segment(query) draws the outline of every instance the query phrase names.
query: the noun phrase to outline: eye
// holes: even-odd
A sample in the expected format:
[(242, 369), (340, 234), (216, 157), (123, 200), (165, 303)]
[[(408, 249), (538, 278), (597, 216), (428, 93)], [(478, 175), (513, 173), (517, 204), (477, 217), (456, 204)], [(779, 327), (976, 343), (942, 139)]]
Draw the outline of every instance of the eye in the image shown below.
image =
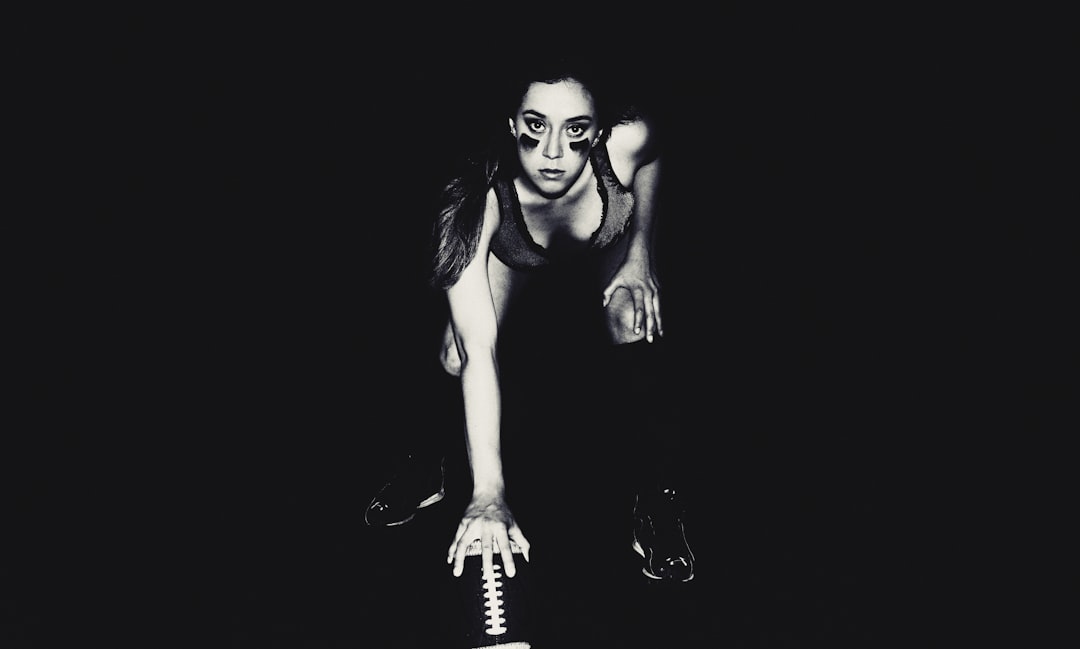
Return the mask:
[(544, 131), (546, 126), (541, 120), (533, 119), (527, 119), (525, 121), (527, 128), (531, 131), (535, 133), (540, 133)]
[(574, 137), (582, 137), (585, 133), (587, 129), (581, 125), (573, 124), (569, 126), (568, 125), (567, 130), (568, 134)]

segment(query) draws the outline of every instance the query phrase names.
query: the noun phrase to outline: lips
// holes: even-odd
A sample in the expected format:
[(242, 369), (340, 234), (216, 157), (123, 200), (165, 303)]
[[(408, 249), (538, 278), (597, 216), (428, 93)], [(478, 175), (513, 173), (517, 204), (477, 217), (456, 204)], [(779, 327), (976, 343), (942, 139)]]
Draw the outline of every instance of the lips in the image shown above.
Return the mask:
[(565, 170), (551, 169), (540, 169), (539, 172), (543, 177), (547, 179), (554, 180), (559, 178), (566, 173)]

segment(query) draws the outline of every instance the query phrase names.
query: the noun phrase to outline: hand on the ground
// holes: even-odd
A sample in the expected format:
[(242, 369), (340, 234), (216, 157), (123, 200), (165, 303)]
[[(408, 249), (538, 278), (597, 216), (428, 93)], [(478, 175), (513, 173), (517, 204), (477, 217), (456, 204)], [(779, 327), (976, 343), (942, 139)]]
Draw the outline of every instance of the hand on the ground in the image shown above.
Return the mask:
[(507, 577), (512, 577), (517, 573), (511, 548), (511, 540), (518, 545), (526, 561), (529, 557), (529, 544), (502, 498), (474, 498), (464, 513), (453, 540), (448, 550), (447, 563), (453, 563), (453, 573), (456, 578), (462, 574), (467, 548), (476, 540), (480, 540), (483, 569), (486, 575), (492, 569), (494, 552), (499, 551)]
[(639, 256), (628, 256), (627, 260), (618, 269), (603, 292), (603, 306), (607, 307), (612, 297), (619, 288), (625, 288), (632, 297), (634, 314), (633, 328), (635, 333), (639, 333), (643, 324), (645, 328), (645, 337), (648, 342), (652, 342), (655, 335), (664, 336), (660, 308), (659, 285), (649, 262)]

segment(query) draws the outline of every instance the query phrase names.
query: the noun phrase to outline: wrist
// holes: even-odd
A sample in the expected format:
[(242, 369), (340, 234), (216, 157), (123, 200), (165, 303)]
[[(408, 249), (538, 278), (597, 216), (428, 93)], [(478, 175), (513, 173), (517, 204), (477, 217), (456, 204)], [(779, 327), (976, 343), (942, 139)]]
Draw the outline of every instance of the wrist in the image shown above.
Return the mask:
[(633, 232), (629, 239), (627, 249), (628, 254), (648, 255), (650, 248), (650, 238), (645, 232)]
[(642, 264), (649, 265), (651, 258), (648, 247), (644, 245), (634, 246), (633, 245), (628, 247), (625, 259), (626, 263)]
[(472, 497), (474, 501), (485, 500), (483, 501), (503, 500), (505, 490), (502, 481), (487, 481), (489, 482), (478, 483), (474, 484)]

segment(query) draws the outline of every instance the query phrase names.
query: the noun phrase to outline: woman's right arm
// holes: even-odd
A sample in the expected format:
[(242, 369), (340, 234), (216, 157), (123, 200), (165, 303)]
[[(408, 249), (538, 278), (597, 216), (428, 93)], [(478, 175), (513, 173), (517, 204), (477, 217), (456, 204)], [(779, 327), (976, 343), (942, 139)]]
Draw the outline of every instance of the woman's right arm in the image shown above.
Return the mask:
[(498, 205), (493, 192), (489, 192), (480, 240), (475, 254), (456, 283), (447, 290), (451, 321), (461, 363), (460, 377), (464, 404), (466, 444), (473, 481), (473, 495), (448, 551), (447, 561), (454, 564), (453, 574), (460, 577), (467, 547), (476, 540), (480, 540), (484, 570), (491, 570), (494, 544), (498, 547), (507, 575), (512, 577), (515, 571), (510, 541), (514, 541), (528, 558), (528, 544), (505, 502), (505, 486), (502, 468), (500, 438), (501, 394), (496, 353), (497, 341), (497, 318), (488, 276), (488, 261), (491, 239), (499, 220)]

